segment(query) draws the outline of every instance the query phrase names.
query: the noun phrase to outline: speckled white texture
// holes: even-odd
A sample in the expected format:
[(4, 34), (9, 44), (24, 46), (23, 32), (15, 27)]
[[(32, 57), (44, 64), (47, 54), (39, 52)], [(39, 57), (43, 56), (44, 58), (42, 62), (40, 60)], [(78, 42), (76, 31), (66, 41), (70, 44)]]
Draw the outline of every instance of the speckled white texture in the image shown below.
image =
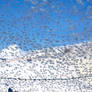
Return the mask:
[[(31, 52), (24, 52), (19, 49), (20, 48), (15, 49), (16, 46), (14, 45), (9, 47), (9, 49), (6, 49), (0, 52), (0, 58), (6, 58), (6, 62), (5, 60), (0, 60), (0, 92), (7, 92), (8, 88), (11, 87), (15, 92), (15, 90), (19, 92), (92, 92), (92, 81), (91, 83), (92, 77), (85, 77), (87, 78), (83, 77), (87, 75), (87, 76), (91, 75), (92, 71), (91, 69), (92, 63), (91, 65), (92, 57), (91, 58), (92, 43), (91, 42), (87, 43), (77, 44), (76, 45), (64, 47), (56, 47), (52, 49), (48, 48), (49, 49), (38, 50)], [(69, 51), (65, 53), (65, 50), (66, 48), (70, 50)], [(12, 57), (10, 52), (14, 52), (14, 57), (13, 55)], [(82, 61), (85, 61), (84, 57), (86, 56), (86, 63)], [(26, 59), (30, 59), (31, 58), (30, 62)], [(87, 67), (87, 65), (90, 66), (90, 69)], [(35, 79), (41, 79), (39, 80), (33, 80)], [(47, 80), (43, 80), (43, 79), (47, 79)], [(48, 80), (49, 78), (51, 80)], [(12, 79), (7, 79), (10, 78)], [(90, 70), (90, 72), (88, 71)], [(11, 49), (12, 48), (14, 49)], [(18, 53), (15, 53), (16, 52)], [(79, 77), (81, 78), (78, 78)], [(61, 80), (58, 80), (59, 79)]]

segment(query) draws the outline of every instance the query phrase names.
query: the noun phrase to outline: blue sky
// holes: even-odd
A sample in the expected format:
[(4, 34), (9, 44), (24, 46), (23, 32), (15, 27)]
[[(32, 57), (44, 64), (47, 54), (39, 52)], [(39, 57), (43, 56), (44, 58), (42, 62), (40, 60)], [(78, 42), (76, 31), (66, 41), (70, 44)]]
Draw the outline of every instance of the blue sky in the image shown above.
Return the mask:
[(16, 44), (22, 49), (25, 50), (38, 49), (52, 47), (66, 45), (78, 43), (86, 41), (92, 41), (92, 1), (90, 0), (0, 0), (0, 50), (1, 50), (8, 47), (9, 45)]

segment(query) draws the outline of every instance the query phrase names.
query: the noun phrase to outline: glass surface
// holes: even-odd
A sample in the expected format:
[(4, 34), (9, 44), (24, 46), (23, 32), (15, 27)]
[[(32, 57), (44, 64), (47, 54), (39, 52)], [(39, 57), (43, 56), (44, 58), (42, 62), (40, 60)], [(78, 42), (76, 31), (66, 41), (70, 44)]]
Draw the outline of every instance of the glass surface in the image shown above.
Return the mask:
[(92, 0), (0, 0), (0, 92), (7, 92), (13, 91), (15, 92), (15, 90), (19, 92), (92, 92)]
[(1, 50), (8, 47), (10, 45), (15, 44), (19, 46), (22, 50), (26, 51), (30, 50), (46, 48), (50, 47), (54, 47), (68, 45), (79, 43), (86, 41), (92, 41), (92, 1), (90, 0), (48, 0), (10, 0), (4, 1), (6, 0), (0, 0), (0, 50)]

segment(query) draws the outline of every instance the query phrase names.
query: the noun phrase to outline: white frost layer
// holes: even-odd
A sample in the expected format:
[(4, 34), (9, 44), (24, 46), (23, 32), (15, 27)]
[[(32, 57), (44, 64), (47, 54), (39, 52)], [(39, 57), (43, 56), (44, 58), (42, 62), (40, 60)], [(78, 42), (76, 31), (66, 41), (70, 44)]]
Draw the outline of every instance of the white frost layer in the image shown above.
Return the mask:
[(25, 54), (25, 52), (20, 49), (16, 44), (12, 44), (14, 45), (11, 45), (7, 48), (2, 50), (1, 52), (0, 50), (0, 58), (4, 58), (8, 59), (19, 58)]
[[(6, 60), (0, 60), (0, 90), (3, 90), (1, 92), (7, 92), (7, 89), (10, 87), (14, 89), (12, 90), (16, 90), (20, 92), (92, 92), (92, 77), (86, 77), (84, 78), (85, 75), (90, 76), (92, 72), (91, 68), (92, 66), (92, 44), (90, 41), (89, 43), (85, 43), (68, 46), (64, 47), (65, 46), (61, 47), (49, 48), (41, 50), (37, 50), (32, 52), (26, 52), (26, 53), (21, 50), (16, 45), (10, 46), (6, 49), (2, 50), (2, 51), (0, 54), (0, 58), (6, 58)], [(47, 79), (47, 80), (33, 80), (29, 80), (32, 79)], [(14, 54), (13, 56), (11, 53), (11, 52)], [(27, 79), (25, 80), (20, 80), (22, 79)], [(51, 79), (53, 80), (49, 80), (48, 80), (48, 79)], [(61, 80), (57, 80), (58, 79), (62, 79)], [(12, 78), (16, 78), (17, 79), (14, 79)], [(80, 77), (79, 79), (77, 78)], [(7, 79), (10, 78), (11, 78), (11, 79)], [(55, 80), (52, 79), (57, 79)], [(17, 49), (15, 48), (17, 47)]]

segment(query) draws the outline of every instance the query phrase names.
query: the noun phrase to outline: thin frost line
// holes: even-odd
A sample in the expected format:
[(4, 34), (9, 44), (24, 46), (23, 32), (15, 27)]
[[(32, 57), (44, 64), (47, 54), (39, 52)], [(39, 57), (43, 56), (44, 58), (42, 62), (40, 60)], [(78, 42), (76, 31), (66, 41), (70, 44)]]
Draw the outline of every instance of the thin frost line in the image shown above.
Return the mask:
[(16, 78), (8, 77), (10, 78), (1, 77), (0, 79), (8, 79), (21, 80), (26, 80), (24, 81), (29, 80), (37, 81), (38, 80), (38, 81), (45, 80), (43, 81), (50, 80), (69, 80), (74, 79), (72, 80), (77, 79), (86, 78), (90, 77), (88, 78), (92, 77), (92, 74), (91, 76), (87, 76), (79, 77), (65, 78), (57, 78), (53, 79), (55, 78), (51, 79), (50, 78), (48, 79), (44, 78), (44, 79), (29, 79), (23, 78), (25, 79), (21, 78)]

